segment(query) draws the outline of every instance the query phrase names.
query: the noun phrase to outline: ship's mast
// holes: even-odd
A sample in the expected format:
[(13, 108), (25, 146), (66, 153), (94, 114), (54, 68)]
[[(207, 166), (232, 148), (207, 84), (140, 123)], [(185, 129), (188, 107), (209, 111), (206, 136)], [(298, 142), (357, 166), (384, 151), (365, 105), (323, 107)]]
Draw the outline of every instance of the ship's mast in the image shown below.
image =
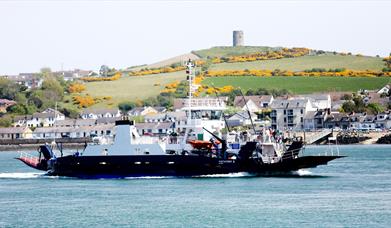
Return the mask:
[(189, 90), (187, 98), (187, 120), (185, 134), (183, 140), (183, 145), (186, 143), (190, 128), (192, 121), (192, 113), (191, 109), (192, 105), (192, 98), (194, 91), (193, 81), (195, 76), (195, 74), (194, 69), (195, 65), (190, 58), (186, 64), (186, 68), (187, 80), (189, 84)]
[(194, 72), (193, 67), (194, 69), (195, 65), (189, 58), (189, 60), (186, 64), (187, 70), (186, 68), (187, 79), (189, 84), (188, 101), (188, 120), (191, 120), (191, 114), (192, 98), (194, 91), (193, 83), (194, 79)]

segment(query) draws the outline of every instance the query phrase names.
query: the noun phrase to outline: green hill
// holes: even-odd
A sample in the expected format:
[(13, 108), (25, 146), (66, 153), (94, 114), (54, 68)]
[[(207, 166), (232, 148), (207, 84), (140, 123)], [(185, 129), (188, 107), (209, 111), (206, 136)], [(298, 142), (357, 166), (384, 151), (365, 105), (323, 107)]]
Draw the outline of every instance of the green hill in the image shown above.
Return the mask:
[[(240, 87), (244, 90), (260, 88), (264, 88), (287, 89), (295, 93), (306, 93), (336, 91), (356, 91), (360, 89), (377, 89), (390, 82), (390, 78), (382, 77), (377, 78), (363, 77), (359, 78), (347, 77), (270, 77), (258, 77), (243, 76), (235, 77), (206, 78), (202, 83), (206, 85), (213, 84), (218, 87), (226, 85), (231, 85), (235, 87)], [(328, 69), (343, 68), (355, 70), (367, 70), (380, 71), (386, 66), (380, 57), (376, 57), (334, 54), (330, 52), (322, 52), (318, 55), (311, 55), (299, 57), (257, 61), (213, 64), (209, 65), (209, 70), (231, 70), (258, 69), (300, 71), (315, 68), (323, 68)], [(184, 80), (186, 76), (184, 71), (179, 72), (141, 76), (134, 77), (124, 76), (119, 81), (99, 82), (93, 82), (87, 83), (87, 89), (85, 93), (96, 97), (111, 96), (112, 100), (97, 104), (96, 106), (114, 106), (123, 101), (130, 101), (141, 100), (158, 95), (165, 85), (175, 81)], [(250, 54), (269, 51), (281, 50), (281, 47), (252, 46), (244, 46), (240, 47), (215, 47), (191, 52), (204, 60), (215, 57), (225, 57)], [(172, 58), (158, 63), (172, 63)]]
[(355, 92), (361, 89), (373, 90), (378, 89), (391, 82), (391, 78), (385, 77), (370, 78), (366, 77), (302, 77), (304, 76), (296, 77), (285, 77), (281, 76), (271, 77), (254, 77), (250, 76), (244, 77), (235, 77), (216, 77), (206, 78), (202, 83), (206, 85), (213, 85), (217, 87), (223, 87), (221, 86), (231, 85), (235, 87), (240, 87), (244, 92), (251, 88), (255, 90), (258, 88), (279, 89), (286, 89), (296, 94), (306, 94), (320, 92)]
[(184, 70), (179, 72), (169, 73), (164, 74), (141, 76), (135, 76), (133, 77), (125, 76), (120, 79), (116, 81), (98, 82), (92, 82), (86, 83), (87, 87), (85, 93), (90, 95), (94, 97), (111, 96), (112, 98), (111, 100), (96, 104), (95, 107), (102, 107), (110, 105), (114, 105), (115, 106), (119, 103), (123, 101), (134, 101), (138, 99), (142, 100), (149, 97), (153, 97), (159, 95), (160, 91), (163, 90), (165, 85), (172, 82), (184, 80), (186, 77)]
[(218, 47), (213, 47), (208, 49), (204, 49), (195, 51), (192, 51), (192, 53), (197, 55), (202, 58), (213, 57), (236, 56), (239, 55), (251, 54), (254, 53), (278, 50), (282, 49), (281, 47), (277, 47), (257, 46), (238, 46), (234, 47), (230, 46), (220, 46)]
[(210, 68), (212, 70), (232, 70), (255, 69), (268, 69), (272, 70), (277, 69), (283, 70), (298, 71), (302, 71), (307, 69), (318, 68), (324, 68), (328, 69), (343, 68), (355, 70), (370, 70), (381, 71), (385, 67), (384, 63), (381, 58), (376, 57), (358, 56), (327, 55), (321, 55), (317, 56), (307, 56), (292, 58), (287, 58), (272, 60), (267, 60), (248, 62), (226, 63), (217, 64), (213, 64)]

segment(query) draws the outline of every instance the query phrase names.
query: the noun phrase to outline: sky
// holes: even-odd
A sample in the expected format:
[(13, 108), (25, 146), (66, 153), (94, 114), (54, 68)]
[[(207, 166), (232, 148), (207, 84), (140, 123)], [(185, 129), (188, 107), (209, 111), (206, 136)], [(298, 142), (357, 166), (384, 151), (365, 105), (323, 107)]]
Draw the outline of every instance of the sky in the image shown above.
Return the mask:
[(388, 56), (391, 51), (391, 34), (390, 23), (391, 1), (356, 1), (350, 0), (330, 1), (324, 0), (276, 1), (208, 1), (204, 0), (198, 1), (104, 1), (100, 0), (76, 1), (38, 1), (0, 0), (0, 75), (24, 72), (37, 72), (43, 67), (49, 67), (53, 70), (68, 70), (76, 68), (88, 70), (97, 70), (104, 64), (118, 69), (136, 65), (152, 63), (196, 50), (209, 48), (215, 46), (232, 46), (232, 30), (244, 30), (245, 45), (254, 46), (306, 47), (321, 50), (358, 53), (366, 55)]

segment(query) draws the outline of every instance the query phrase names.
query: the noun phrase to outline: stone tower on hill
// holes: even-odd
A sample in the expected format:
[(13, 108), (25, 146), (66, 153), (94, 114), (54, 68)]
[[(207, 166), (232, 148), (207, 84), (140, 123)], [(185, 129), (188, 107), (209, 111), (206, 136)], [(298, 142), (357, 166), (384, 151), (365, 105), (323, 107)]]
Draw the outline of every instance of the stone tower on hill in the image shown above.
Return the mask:
[(244, 44), (244, 35), (243, 31), (233, 31), (233, 44), (234, 48), (236, 46), (243, 46)]

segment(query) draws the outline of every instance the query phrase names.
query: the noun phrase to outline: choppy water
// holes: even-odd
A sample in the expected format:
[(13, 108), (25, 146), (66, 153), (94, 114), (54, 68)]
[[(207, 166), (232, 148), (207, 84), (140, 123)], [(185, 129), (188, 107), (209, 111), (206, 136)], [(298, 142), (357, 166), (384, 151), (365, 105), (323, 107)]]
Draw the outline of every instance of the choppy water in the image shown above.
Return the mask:
[[(344, 146), (339, 149), (349, 157), (333, 161), (329, 165), (307, 170), (301, 170), (291, 177), (253, 177), (244, 173), (228, 175), (215, 175), (192, 178), (144, 178), (85, 180), (70, 178), (46, 177), (12, 158), (18, 154), (14, 152), (0, 152), (0, 227), (172, 227), (391, 227), (391, 146)], [(306, 153), (322, 153), (325, 147), (306, 148)]]

